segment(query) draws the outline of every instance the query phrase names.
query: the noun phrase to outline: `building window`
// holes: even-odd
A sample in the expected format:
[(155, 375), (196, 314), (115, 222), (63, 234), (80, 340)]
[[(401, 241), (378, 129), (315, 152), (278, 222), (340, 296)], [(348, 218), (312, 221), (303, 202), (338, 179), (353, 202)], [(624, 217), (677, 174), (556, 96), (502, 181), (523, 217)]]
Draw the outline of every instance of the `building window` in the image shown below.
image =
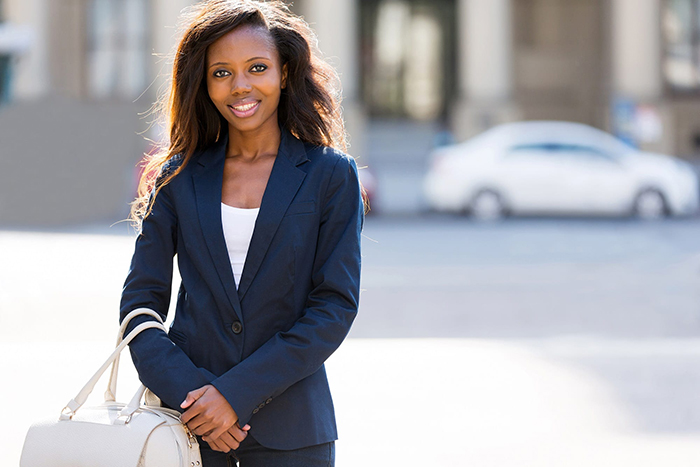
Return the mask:
[(148, 14), (148, 0), (90, 0), (87, 17), (87, 71), (88, 92), (91, 97), (101, 99), (112, 98), (135, 99), (147, 88), (149, 59)]
[(700, 91), (700, 0), (666, 0), (663, 5), (662, 26), (664, 42), (663, 61), (663, 72), (665, 81), (672, 91)]
[[(10, 55), (5, 51), (0, 50), (0, 104), (10, 99), (9, 98), (10, 72)], [(0, 28), (2, 28), (2, 24), (4, 21), (4, 1), (0, 0)]]
[(454, 94), (456, 65), (454, 45), (455, 41), (455, 2), (451, 0), (360, 0), (361, 21), (362, 85), (363, 99), (371, 116), (429, 120), (446, 117), (448, 104)]

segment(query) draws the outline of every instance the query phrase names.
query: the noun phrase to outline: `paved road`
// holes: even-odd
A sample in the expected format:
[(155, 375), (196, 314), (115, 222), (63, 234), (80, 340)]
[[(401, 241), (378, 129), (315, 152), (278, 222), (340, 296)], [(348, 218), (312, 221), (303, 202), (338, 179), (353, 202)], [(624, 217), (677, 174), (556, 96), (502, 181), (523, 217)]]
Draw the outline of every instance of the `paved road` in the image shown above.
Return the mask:
[(698, 337), (700, 333), (700, 222), (696, 219), (653, 223), (624, 220), (559, 220), (523, 219), (494, 224), (476, 224), (460, 218), (435, 216), (418, 219), (390, 220), (370, 219), (365, 232), (362, 310), (354, 335), (365, 337), (414, 337), (535, 338), (568, 335), (591, 335), (614, 338), (671, 337)]
[[(700, 251), (697, 220), (664, 222), (519, 220), (498, 224), (474, 224), (458, 218), (429, 216), (418, 218), (368, 218), (365, 230), (361, 311), (349, 339), (331, 359), (327, 368), (336, 399), (341, 439), (338, 444), (338, 467), (354, 465), (381, 466), (415, 463), (439, 466), (688, 466), (700, 463), (700, 410), (698, 406), (700, 355)], [(7, 448), (9, 465), (16, 465), (24, 432), (30, 421), (59, 409), (79, 388), (107, 354), (114, 338), (116, 306), (133, 243), (129, 236), (112, 234), (121, 226), (106, 233), (101, 228), (59, 233), (0, 231), (0, 372), (3, 376), (0, 397), (6, 401), (33, 401), (23, 418), (17, 403), (6, 404), (6, 418), (20, 422), (0, 425), (0, 445)], [(133, 372), (126, 371), (125, 390), (128, 394), (136, 379)]]

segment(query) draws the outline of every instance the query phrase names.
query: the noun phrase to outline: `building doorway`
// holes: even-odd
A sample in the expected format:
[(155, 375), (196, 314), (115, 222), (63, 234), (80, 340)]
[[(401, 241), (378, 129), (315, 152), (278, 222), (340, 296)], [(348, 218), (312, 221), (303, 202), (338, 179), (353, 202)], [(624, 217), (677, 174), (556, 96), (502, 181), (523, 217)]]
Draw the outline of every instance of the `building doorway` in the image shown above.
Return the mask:
[(448, 113), (448, 108), (454, 94), (456, 66), (455, 0), (360, 0), (361, 85), (363, 99), (370, 117), (432, 121), (444, 118)]

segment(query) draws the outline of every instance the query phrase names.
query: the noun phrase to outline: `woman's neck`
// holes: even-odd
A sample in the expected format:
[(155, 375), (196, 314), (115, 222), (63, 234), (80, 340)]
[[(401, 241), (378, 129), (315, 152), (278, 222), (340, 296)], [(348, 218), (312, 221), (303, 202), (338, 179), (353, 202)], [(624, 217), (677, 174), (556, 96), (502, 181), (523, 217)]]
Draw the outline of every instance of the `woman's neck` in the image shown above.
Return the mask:
[(232, 128), (229, 125), (229, 135), (226, 153), (226, 158), (235, 157), (240, 157), (244, 159), (253, 160), (259, 157), (278, 153), (281, 137), (280, 127), (276, 124), (248, 132), (241, 132)]

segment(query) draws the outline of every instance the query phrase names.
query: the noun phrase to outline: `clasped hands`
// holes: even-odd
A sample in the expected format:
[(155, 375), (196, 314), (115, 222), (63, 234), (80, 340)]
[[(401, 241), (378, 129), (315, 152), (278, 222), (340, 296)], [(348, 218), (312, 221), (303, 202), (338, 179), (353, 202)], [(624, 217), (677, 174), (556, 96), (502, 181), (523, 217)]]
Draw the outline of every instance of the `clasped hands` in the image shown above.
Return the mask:
[(221, 393), (212, 385), (206, 385), (198, 389), (189, 392), (180, 407), (186, 410), (180, 419), (186, 424), (191, 431), (208, 443), (213, 450), (224, 452), (237, 449), (242, 441), (246, 438), (250, 426), (246, 425), (241, 428), (238, 423), (238, 417), (234, 410)]

